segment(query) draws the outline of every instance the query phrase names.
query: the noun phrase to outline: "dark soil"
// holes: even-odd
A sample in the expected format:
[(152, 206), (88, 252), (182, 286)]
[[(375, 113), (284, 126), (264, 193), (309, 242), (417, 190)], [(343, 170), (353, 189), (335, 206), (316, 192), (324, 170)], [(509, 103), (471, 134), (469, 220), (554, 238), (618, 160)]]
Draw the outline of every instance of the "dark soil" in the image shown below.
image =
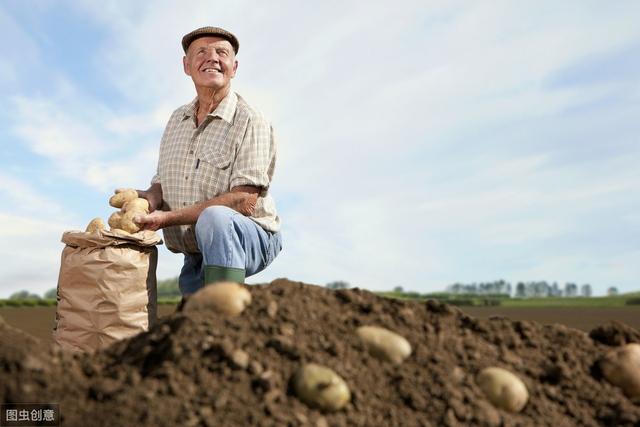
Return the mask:
[[(63, 426), (442, 426), (511, 426), (640, 425), (640, 401), (633, 402), (599, 376), (596, 361), (614, 345), (639, 340), (639, 331), (615, 322), (589, 334), (559, 325), (543, 326), (537, 323), (496, 318), (478, 321), (455, 308), (433, 301), (423, 303), (384, 299), (362, 290), (332, 290), (281, 279), (268, 285), (249, 287), (254, 301), (240, 317), (224, 318), (212, 313), (177, 313), (162, 319), (151, 331), (125, 340), (94, 354), (68, 354), (48, 347), (0, 321), (0, 403), (21, 402), (59, 403)], [(352, 401), (344, 410), (326, 414), (306, 406), (291, 393), (288, 384), (296, 368), (307, 361), (329, 366), (345, 379), (352, 391)], [(476, 374), (487, 366), (499, 366), (514, 372), (524, 381), (530, 393), (530, 401), (520, 414), (511, 414), (495, 409), (483, 396), (473, 380)], [(379, 325), (407, 337), (415, 351), (401, 366), (388, 365), (369, 356), (354, 335), (359, 325)], [(249, 355), (248, 363), (237, 355), (239, 348)]]

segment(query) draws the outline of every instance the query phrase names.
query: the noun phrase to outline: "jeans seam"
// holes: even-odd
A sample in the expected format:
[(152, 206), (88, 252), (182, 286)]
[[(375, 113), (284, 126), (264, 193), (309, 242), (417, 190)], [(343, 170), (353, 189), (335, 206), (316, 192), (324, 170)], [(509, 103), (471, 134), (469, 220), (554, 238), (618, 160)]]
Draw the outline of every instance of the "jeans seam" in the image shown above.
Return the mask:
[(226, 238), (227, 238), (227, 247), (228, 249), (227, 254), (226, 263), (225, 267), (229, 267), (231, 266), (232, 258), (232, 251), (233, 251), (232, 247), (233, 241), (232, 243), (233, 236), (232, 238), (233, 228), (233, 222), (232, 215), (229, 215), (229, 222), (228, 227), (229, 227)]

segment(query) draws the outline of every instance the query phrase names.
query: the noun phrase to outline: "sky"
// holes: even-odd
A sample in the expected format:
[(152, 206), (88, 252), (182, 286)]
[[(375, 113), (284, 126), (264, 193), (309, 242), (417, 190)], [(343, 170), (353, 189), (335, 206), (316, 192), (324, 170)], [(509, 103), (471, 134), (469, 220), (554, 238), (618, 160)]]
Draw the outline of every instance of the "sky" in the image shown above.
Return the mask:
[[(271, 188), (282, 221), (284, 250), (266, 270), (246, 280), (250, 283), (264, 283), (280, 277), (320, 285), (340, 279), (369, 290), (388, 290), (398, 286), (421, 293), (438, 291), (455, 282), (467, 283), (497, 280), (590, 283), (596, 295), (615, 285), (621, 292), (640, 290), (640, 3), (633, 1), (441, 1), (335, 1), (317, 2), (281, 1), (41, 1), (5, 0), (0, 3), (0, 267), (0, 299), (24, 288), (40, 294), (56, 286), (65, 230), (82, 230), (93, 217), (107, 218), (113, 210), (107, 203), (115, 187), (146, 188), (155, 171), (160, 138), (171, 112), (195, 97), (193, 85), (182, 69), (181, 36), (196, 28), (210, 24), (230, 30), (240, 39), (239, 66), (232, 88), (269, 118), (278, 138), (278, 160)], [(177, 277), (183, 258), (160, 247), (158, 279)]]

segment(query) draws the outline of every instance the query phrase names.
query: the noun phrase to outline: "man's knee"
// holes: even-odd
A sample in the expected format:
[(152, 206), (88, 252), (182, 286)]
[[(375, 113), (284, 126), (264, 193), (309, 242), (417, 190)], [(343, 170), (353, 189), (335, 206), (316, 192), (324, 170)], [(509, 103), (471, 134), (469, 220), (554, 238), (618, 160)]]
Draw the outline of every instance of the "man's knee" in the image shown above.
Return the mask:
[(225, 206), (210, 206), (202, 211), (197, 221), (195, 228), (196, 234), (207, 233), (218, 231), (226, 231), (233, 221), (233, 216), (238, 213), (232, 209)]

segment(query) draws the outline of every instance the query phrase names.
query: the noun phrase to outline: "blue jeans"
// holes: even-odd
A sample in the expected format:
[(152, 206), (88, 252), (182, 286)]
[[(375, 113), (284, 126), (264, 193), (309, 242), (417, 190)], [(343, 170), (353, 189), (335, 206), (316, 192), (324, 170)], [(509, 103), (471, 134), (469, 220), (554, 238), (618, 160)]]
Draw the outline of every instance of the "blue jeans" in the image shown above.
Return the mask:
[(201, 253), (195, 254), (185, 254), (184, 262), (179, 279), (179, 286), (183, 295), (194, 293), (204, 285), (204, 266), (211, 265), (225, 267), (244, 268), (246, 278), (265, 269), (275, 258), (282, 249), (281, 232), (274, 233), (265, 230), (259, 225), (247, 217), (230, 208), (223, 206), (212, 206), (205, 209), (200, 215), (195, 227), (196, 240)]

